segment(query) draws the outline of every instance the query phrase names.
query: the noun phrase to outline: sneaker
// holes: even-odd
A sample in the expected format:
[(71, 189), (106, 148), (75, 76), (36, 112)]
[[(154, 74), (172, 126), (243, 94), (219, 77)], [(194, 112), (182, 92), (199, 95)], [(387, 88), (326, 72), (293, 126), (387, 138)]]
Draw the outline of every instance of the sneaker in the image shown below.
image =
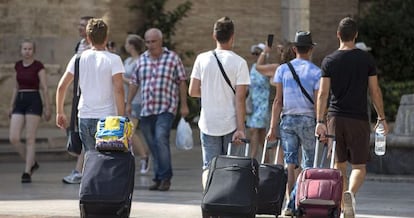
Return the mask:
[(152, 185), (148, 187), (150, 188), (147, 188), (151, 191), (159, 190), (158, 189), (161, 183), (160, 181), (154, 181)]
[(39, 165), (36, 160), (35, 162), (32, 166), (30, 170), (30, 174), (32, 175), (34, 171), (36, 171), (39, 167)]
[(171, 184), (170, 180), (162, 180), (158, 188), (159, 191), (168, 191), (170, 188)]
[(70, 175), (67, 176), (62, 179), (63, 183), (70, 184), (80, 184), (82, 176), (77, 170), (73, 170)]
[(147, 157), (142, 159), (141, 158), (140, 165), (141, 167), (140, 172), (141, 174), (145, 174), (148, 173), (150, 164), (149, 161), (149, 157)]
[(354, 195), (351, 191), (347, 191), (343, 193), (344, 209), (343, 214), (345, 215), (342, 217), (347, 218), (355, 218), (355, 200)]
[(283, 212), (284, 216), (293, 216), (294, 214), (293, 215), (293, 210), (290, 208), (285, 208)]
[(29, 173), (23, 173), (21, 179), (21, 183), (31, 183), (31, 177)]

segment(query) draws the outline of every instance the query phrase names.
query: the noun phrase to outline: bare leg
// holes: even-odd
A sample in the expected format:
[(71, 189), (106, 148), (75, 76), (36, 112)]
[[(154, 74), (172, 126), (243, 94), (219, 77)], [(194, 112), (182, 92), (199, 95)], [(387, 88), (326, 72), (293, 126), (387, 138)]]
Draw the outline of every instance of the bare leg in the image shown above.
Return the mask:
[(352, 169), (349, 180), (349, 186), (348, 190), (355, 194), (356, 194), (359, 189), (362, 185), (365, 179), (366, 173), (366, 166), (365, 164), (355, 165), (353, 163), (352, 168)]
[(141, 158), (147, 158), (148, 156), (148, 150), (146, 145), (145, 144), (144, 140), (142, 140), (142, 137), (138, 136), (137, 129), (138, 123), (138, 119), (134, 118), (130, 118), (133, 123), (134, 127), (133, 131), (134, 133), (132, 137), (132, 146), (133, 152), (134, 154), (138, 154)]
[(80, 173), (82, 173), (84, 160), (84, 157), (85, 153), (83, 148), (81, 151), (81, 154), (78, 156), (76, 165), (75, 169)]
[[(343, 177), (343, 192), (344, 192), (349, 189), (348, 188), (347, 169), (347, 162), (336, 162), (335, 164), (335, 168), (340, 170)], [(343, 201), (341, 203), (341, 208), (344, 208)]]
[(12, 145), (14, 146), (20, 157), (24, 160), (26, 159), (26, 154), (25, 150), (24, 145), (21, 141), (21, 134), (24, 123), (24, 115), (20, 114), (12, 114), (10, 122), (9, 136), (9, 140)]
[(263, 146), (265, 137), (266, 137), (266, 129), (262, 128), (250, 128), (251, 138), (251, 144), (250, 142), (251, 150), (250, 156), (256, 159), (258, 148)]
[(289, 199), (290, 197), (290, 195), (294, 187), (296, 181), (295, 164), (287, 164), (288, 176), (287, 184), (286, 189), (286, 194)]
[(40, 116), (36, 115), (30, 115), (30, 114), (25, 116), (26, 124), (26, 159), (25, 172), (30, 174), (31, 170), (31, 167), (34, 165), (35, 161), (35, 146), (36, 134), (37, 130), (40, 120)]

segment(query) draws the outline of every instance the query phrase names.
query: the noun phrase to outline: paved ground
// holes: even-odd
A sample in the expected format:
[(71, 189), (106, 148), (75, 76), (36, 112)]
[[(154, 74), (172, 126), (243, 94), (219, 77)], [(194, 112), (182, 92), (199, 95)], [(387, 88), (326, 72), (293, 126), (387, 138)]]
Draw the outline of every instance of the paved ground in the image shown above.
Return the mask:
[[(0, 218), (7, 218), (15, 217), (26, 218), (30, 217), (35, 218), (66, 218), (79, 217), (78, 198), (78, 185), (69, 185), (61, 183), (61, 178), (69, 172), (74, 165), (74, 161), (47, 161), (39, 162), (41, 168), (32, 176), (33, 184), (20, 184), (20, 178), (23, 167), (23, 162), (8, 162), (0, 162)], [(151, 179), (151, 174), (147, 175), (136, 174), (136, 180), (131, 217), (150, 218), (166, 217), (171, 218), (196, 218), (201, 217), (200, 203), (201, 197), (201, 188), (200, 181), (201, 149), (197, 145), (192, 151), (178, 151), (172, 148), (173, 155), (174, 175), (171, 190), (167, 192), (152, 192), (145, 190)], [(403, 218), (414, 217), (414, 177), (369, 175), (369, 180), (365, 183), (357, 197), (357, 218)], [(261, 217), (271, 217), (269, 216), (257, 216)]]

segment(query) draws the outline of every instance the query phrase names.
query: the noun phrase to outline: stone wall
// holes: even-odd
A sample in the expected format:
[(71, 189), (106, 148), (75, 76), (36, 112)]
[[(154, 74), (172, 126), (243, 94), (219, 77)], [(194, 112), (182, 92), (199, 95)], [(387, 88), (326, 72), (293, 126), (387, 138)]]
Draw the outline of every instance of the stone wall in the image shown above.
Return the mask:
[[(110, 39), (116, 42), (121, 47), (128, 32), (134, 32), (140, 24), (141, 19), (138, 11), (129, 9), (130, 4), (138, 3), (142, 0), (38, 0), (34, 1), (20, 0), (0, 0), (0, 7), (0, 63), (7, 67), (19, 59), (19, 43), (22, 38), (32, 37), (37, 43), (36, 57), (48, 66), (58, 66), (48, 72), (49, 80), (52, 102), (58, 79), (62, 74), (68, 61), (73, 54), (75, 45), (79, 38), (77, 30), (77, 24), (80, 16), (87, 15), (102, 17), (110, 24)], [(212, 26), (217, 19), (223, 16), (228, 16), (234, 20), (236, 28), (236, 39), (234, 50), (248, 60), (249, 66), (254, 60), (249, 51), (250, 46), (266, 40), (267, 34), (274, 33), (276, 42), (281, 40), (283, 35), (281, 28), (283, 24), (281, 4), (282, 0), (262, 0), (258, 1), (246, 0), (210, 0), (206, 1), (193, 1), (193, 6), (188, 15), (178, 24), (175, 39), (178, 52), (191, 51), (197, 54), (214, 48), (215, 44), (212, 38)], [(335, 35), (336, 27), (339, 19), (348, 14), (353, 15), (358, 12), (358, 0), (347, 1), (333, 0), (313, 0), (309, 2), (310, 29), (313, 33), (314, 41), (319, 43), (313, 55), (315, 63), (319, 64), (323, 56), (337, 48), (337, 42)], [(1, 84), (1, 90), (6, 92), (12, 88), (9, 81), (12, 71), (0, 71), (0, 78), (8, 77), (7, 81)], [(6, 114), (10, 101), (6, 94), (0, 101), (0, 113)], [(166, 9), (170, 10), (186, 0), (168, 0)], [(195, 56), (183, 59), (187, 69), (191, 69)], [(54, 126), (53, 118), (50, 122), (41, 125)], [(8, 122), (0, 122), (0, 127), (8, 126)]]

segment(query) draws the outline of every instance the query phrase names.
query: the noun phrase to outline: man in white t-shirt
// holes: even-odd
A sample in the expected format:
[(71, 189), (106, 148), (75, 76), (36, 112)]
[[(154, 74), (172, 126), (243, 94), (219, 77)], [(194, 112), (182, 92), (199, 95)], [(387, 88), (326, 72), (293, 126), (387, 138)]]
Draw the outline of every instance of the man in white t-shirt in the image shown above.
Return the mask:
[[(108, 27), (102, 19), (90, 19), (86, 28), (87, 38), (91, 45), (91, 49), (84, 51), (81, 56), (79, 63), (79, 83), (81, 94), (78, 109), (80, 135), (85, 151), (94, 149), (95, 143), (95, 135), (97, 123), (100, 118), (112, 115), (125, 115), (125, 110), (124, 97), (123, 80), (122, 76), (125, 71), (121, 58), (117, 55), (106, 50)], [(68, 124), (66, 115), (64, 111), (64, 101), (66, 92), (74, 77), (74, 66), (76, 55), (74, 55), (68, 64), (65, 73), (60, 80), (57, 88), (56, 97), (56, 125), (65, 130)]]
[[(214, 25), (213, 37), (216, 42), (215, 54), (211, 51), (205, 52), (198, 55), (193, 66), (189, 88), (189, 95), (193, 97), (201, 97), (201, 110), (199, 123), (201, 143), (202, 145), (203, 169), (206, 169), (213, 157), (222, 154), (226, 154), (228, 144), (231, 140), (240, 143), (240, 139), (245, 138), (245, 99), (247, 88), (250, 83), (249, 72), (247, 62), (241, 57), (232, 51), (234, 40), (234, 26), (232, 20), (226, 16), (216, 21)], [(220, 61), (227, 76), (230, 84), (227, 83), (219, 67), (218, 60)]]

